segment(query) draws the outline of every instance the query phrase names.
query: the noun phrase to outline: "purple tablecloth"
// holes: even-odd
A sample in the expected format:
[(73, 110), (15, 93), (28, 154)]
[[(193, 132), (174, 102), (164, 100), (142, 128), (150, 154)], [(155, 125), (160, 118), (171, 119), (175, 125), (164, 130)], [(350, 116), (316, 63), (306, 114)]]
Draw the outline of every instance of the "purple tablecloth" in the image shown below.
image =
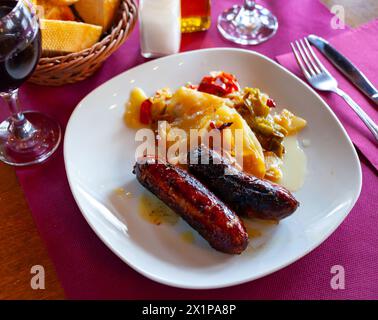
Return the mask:
[[(71, 194), (66, 177), (61, 146), (56, 154), (47, 162), (39, 166), (17, 170), (18, 177), (24, 191), (38, 229), (45, 243), (67, 297), (75, 299), (83, 298), (174, 299), (184, 298), (215, 299), (317, 299), (329, 298), (340, 299), (378, 298), (378, 252), (376, 248), (378, 241), (376, 188), (377, 184), (376, 172), (362, 159), (363, 176), (364, 182), (361, 196), (355, 207), (346, 220), (329, 239), (318, 248), (297, 262), (284, 269), (264, 278), (245, 284), (225, 289), (199, 291), (178, 289), (156, 283), (135, 272), (113, 254), (97, 237), (84, 220)], [(101, 70), (92, 77), (80, 83), (57, 88), (42, 87), (28, 84), (23, 87), (21, 98), (26, 108), (43, 111), (58, 119), (64, 128), (72, 111), (80, 100), (97, 86), (119, 73), (143, 62), (139, 54), (138, 30), (135, 30), (129, 40), (106, 62)], [(271, 9), (277, 16), (280, 23), (280, 29), (276, 36), (265, 44), (250, 49), (263, 53), (272, 58), (289, 51), (288, 42), (310, 33), (315, 33), (326, 38), (340, 34), (347, 30), (333, 30), (330, 25), (331, 15), (327, 9), (316, 0), (280, 0), (263, 1), (258, 1)], [(225, 47), (234, 45), (220, 38), (215, 26), (216, 17), (224, 9), (234, 4), (236, 0), (214, 0), (213, 5), (213, 24), (209, 32), (185, 35), (182, 46), (182, 51), (210, 47)], [(346, 284), (345, 290), (333, 290), (329, 284), (332, 276), (330, 272), (332, 265), (341, 265), (345, 268)], [(1, 108), (1, 118), (6, 116), (5, 108)], [(25, 250), (29, 249), (26, 243)]]

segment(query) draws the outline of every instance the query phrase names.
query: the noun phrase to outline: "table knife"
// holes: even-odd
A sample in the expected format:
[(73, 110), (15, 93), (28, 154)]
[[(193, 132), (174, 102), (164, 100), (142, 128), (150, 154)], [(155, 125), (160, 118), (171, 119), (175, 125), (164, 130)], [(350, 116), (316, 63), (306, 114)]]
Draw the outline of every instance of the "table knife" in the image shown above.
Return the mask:
[(349, 60), (333, 47), (324, 39), (320, 37), (313, 35), (309, 35), (308, 40), (339, 70), (360, 90), (367, 96), (376, 104), (378, 104), (378, 90), (374, 86), (362, 72)]

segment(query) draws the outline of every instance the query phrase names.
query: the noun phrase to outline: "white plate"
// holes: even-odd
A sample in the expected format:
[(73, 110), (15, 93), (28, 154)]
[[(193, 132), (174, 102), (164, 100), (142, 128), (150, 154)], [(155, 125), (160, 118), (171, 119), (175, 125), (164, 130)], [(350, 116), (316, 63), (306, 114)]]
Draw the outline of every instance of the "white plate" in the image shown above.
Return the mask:
[[(361, 169), (356, 152), (344, 129), (331, 110), (315, 92), (303, 82), (271, 60), (254, 52), (235, 49), (206, 49), (171, 56), (146, 63), (119, 75), (96, 89), (83, 100), (74, 111), (67, 126), (64, 147), (64, 158), (69, 182), (73, 195), (87, 221), (95, 232), (112, 251), (130, 266), (147, 277), (159, 282), (177, 287), (203, 289), (229, 286), (253, 280), (276, 271), (296, 261), (322, 243), (342, 222), (355, 204), (361, 190)], [(308, 120), (308, 127), (298, 137), (312, 142), (305, 150), (308, 158), (308, 172), (304, 186), (295, 195), (302, 205), (295, 213), (277, 226), (267, 228), (260, 240), (253, 242), (254, 248), (239, 256), (232, 256), (220, 253), (210, 248), (204, 240), (197, 236), (193, 244), (180, 239), (180, 232), (191, 229), (182, 220), (175, 226), (165, 225), (155, 226), (142, 219), (138, 213), (138, 197), (144, 190), (137, 182), (132, 172), (135, 146), (134, 131), (124, 126), (123, 119), (124, 107), (131, 89), (136, 86), (142, 87), (149, 95), (159, 88), (167, 86), (175, 88), (189, 81), (196, 83), (211, 70), (222, 70), (235, 74), (243, 86), (252, 86), (260, 88), (276, 100), (280, 106), (286, 107)], [(120, 186), (131, 192), (136, 197), (129, 199), (115, 195), (114, 190)]]

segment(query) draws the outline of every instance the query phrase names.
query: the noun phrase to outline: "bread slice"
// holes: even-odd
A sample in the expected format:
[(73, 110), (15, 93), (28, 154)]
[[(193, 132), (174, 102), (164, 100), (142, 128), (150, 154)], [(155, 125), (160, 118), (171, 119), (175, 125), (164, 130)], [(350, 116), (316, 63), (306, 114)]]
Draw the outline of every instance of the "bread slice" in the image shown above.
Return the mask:
[(84, 22), (97, 25), (102, 26), (104, 31), (107, 31), (112, 25), (115, 16), (118, 9), (120, 5), (120, 0), (82, 0), (74, 4), (77, 14), (82, 18)]
[(76, 52), (89, 48), (94, 44), (99, 41), (102, 33), (102, 27), (85, 23), (70, 21), (51, 20), (41, 19), (42, 44), (43, 54), (49, 56), (60, 54), (64, 54)]
[(54, 4), (53, 4), (51, 0), (34, 0), (34, 4), (38, 5), (37, 6), (38, 14), (41, 18), (47, 19), (58, 20), (66, 20), (73, 21), (77, 19), (69, 6), (58, 6)]

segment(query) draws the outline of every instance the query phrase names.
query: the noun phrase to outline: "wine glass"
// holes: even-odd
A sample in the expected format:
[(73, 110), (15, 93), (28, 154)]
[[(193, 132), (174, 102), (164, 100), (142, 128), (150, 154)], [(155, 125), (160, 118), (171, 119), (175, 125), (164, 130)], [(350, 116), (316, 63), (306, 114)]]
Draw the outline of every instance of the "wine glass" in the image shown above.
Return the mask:
[(255, 3), (257, 1), (249, 0), (245, 0), (243, 5), (240, 6), (236, 5), (224, 11), (218, 18), (218, 29), (225, 38), (236, 43), (244, 45), (256, 45), (265, 41), (272, 37), (276, 33), (278, 26), (277, 18), (267, 9)]
[(38, 18), (34, 6), (27, 0), (0, 0), (0, 95), (7, 103), (11, 112), (11, 116), (0, 124), (0, 160), (11, 165), (21, 166), (39, 163), (47, 159), (57, 148), (61, 139), (61, 132), (59, 124), (45, 115), (35, 112), (21, 112), (19, 107), (18, 92), (20, 85), (25, 82), (35, 69), (41, 54), (41, 36)]

